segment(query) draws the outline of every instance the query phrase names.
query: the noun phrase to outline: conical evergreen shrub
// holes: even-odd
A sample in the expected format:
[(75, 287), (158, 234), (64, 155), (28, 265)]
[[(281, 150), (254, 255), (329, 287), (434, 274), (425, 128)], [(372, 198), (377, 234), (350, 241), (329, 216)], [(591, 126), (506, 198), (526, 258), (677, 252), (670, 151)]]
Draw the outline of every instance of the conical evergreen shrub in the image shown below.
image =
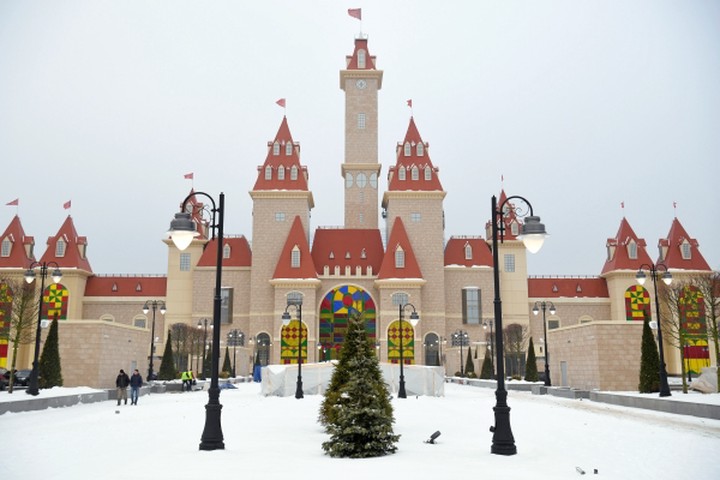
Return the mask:
[(492, 363), (490, 355), (490, 351), (486, 349), (485, 354), (482, 365), (480, 379), (491, 379), (493, 371), (492, 368)]
[(226, 347), (226, 351), (225, 352), (223, 364), (221, 372), (225, 374), (224, 378), (230, 377), (232, 374), (232, 366), (229, 355), (229, 349), (227, 345)]
[(468, 347), (468, 352), (466, 360), (465, 371), (465, 376), (468, 378), (476, 378), (476, 376), (474, 368), (474, 362), (472, 356), (472, 349)]
[(539, 381), (539, 377), (537, 367), (537, 362), (534, 347), (533, 339), (534, 338), (530, 337), (528, 348), (528, 352), (526, 361), (525, 374), (525, 380), (529, 382), (535, 382)]
[[(338, 387), (338, 396), (333, 393), (334, 403), (323, 406), (333, 412), (326, 416), (326, 432), (332, 437), (321, 445), (326, 453), (333, 457), (362, 458), (381, 456), (394, 453), (399, 436), (394, 434), (392, 426), (394, 422), (393, 412), (389, 393), (383, 379), (374, 347), (368, 340), (366, 331), (362, 320), (355, 315), (349, 319), (349, 326), (340, 355), (344, 370), (339, 374), (346, 378), (346, 382)], [(333, 378), (338, 385), (339, 380), (336, 376), (337, 366)], [(324, 403), (328, 401), (328, 389)]]
[(658, 351), (652, 330), (649, 325), (649, 321), (645, 318), (643, 326), (643, 330), (641, 344), (641, 359), (638, 389), (640, 393), (651, 393), (660, 391), (659, 378), (659, 370), (660, 364)]
[(177, 372), (174, 361), (171, 338), (171, 332), (168, 330), (168, 335), (163, 356), (161, 362), (160, 369), (158, 375), (158, 380), (173, 380), (177, 378)]
[(39, 387), (44, 389), (59, 386), (63, 386), (63, 380), (61, 370), (61, 365), (59, 353), (59, 344), (58, 321), (56, 317), (51, 323), (49, 331), (39, 361)]

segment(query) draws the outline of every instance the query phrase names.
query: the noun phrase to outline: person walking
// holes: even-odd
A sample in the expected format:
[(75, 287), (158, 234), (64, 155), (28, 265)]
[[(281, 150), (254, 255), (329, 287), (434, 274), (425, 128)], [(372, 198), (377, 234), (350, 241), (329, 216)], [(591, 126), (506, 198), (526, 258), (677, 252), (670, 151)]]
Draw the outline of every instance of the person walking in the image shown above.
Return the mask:
[(139, 394), (140, 387), (143, 385), (143, 380), (140, 374), (138, 369), (135, 369), (130, 379), (131, 395), (131, 405), (137, 405)]
[(190, 384), (191, 382), (188, 370), (183, 370), (181, 374), (182, 386), (182, 391), (189, 391), (190, 389)]
[(120, 405), (122, 400), (124, 399), (124, 404), (127, 404), (127, 388), (130, 382), (129, 376), (125, 373), (123, 369), (120, 369), (119, 373), (116, 379), (117, 397), (117, 405)]

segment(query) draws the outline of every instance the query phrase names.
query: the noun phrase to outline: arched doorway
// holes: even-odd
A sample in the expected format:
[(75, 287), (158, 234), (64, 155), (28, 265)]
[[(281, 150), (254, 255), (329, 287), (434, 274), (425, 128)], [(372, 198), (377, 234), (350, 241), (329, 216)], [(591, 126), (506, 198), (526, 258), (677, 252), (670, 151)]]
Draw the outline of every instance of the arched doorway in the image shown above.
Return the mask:
[(263, 332), (258, 334), (256, 338), (256, 354), (255, 363), (259, 363), (261, 366), (266, 366), (269, 364), (271, 343), (269, 334)]
[(424, 341), (425, 361), (425, 365), (432, 366), (440, 366), (440, 361), (439, 338), (437, 334), (433, 333), (428, 333), (425, 337)]
[(367, 292), (360, 287), (345, 285), (331, 290), (323, 299), (320, 305), (319, 320), (319, 351), (324, 355), (319, 361), (325, 361), (338, 358), (339, 352), (347, 332), (349, 315), (359, 313), (364, 321), (368, 339), (374, 342), (376, 338), (376, 308), (373, 300)]

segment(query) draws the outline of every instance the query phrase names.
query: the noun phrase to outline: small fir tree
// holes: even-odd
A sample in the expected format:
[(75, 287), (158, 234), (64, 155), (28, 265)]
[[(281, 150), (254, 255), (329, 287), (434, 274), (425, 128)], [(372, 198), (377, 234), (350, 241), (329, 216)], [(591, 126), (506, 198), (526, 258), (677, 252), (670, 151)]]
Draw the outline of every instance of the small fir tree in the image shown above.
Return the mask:
[(229, 349), (227, 345), (225, 353), (223, 363), (222, 372), (225, 374), (224, 377), (230, 377), (232, 374), (232, 367), (229, 355)]
[(537, 367), (537, 362), (534, 347), (533, 340), (530, 336), (528, 348), (528, 353), (526, 361), (525, 374), (525, 380), (529, 382), (535, 382), (539, 381), (539, 377)]
[(482, 365), (480, 379), (491, 379), (493, 371), (492, 368), (492, 363), (490, 355), (490, 351), (486, 349), (484, 359)]
[(472, 356), (472, 349), (468, 347), (468, 354), (466, 359), (465, 372), (465, 376), (469, 378), (476, 378), (476, 376), (474, 368), (474, 362)]
[(63, 386), (63, 380), (61, 370), (61, 365), (59, 351), (58, 321), (56, 317), (52, 322), (39, 361), (39, 387), (44, 389), (59, 386)]
[(172, 380), (176, 379), (177, 375), (176, 366), (175, 368), (171, 339), (171, 333), (172, 332), (168, 331), (168, 337), (166, 343), (164, 353), (161, 362), (160, 369), (158, 375), (158, 380)]
[(658, 352), (654, 337), (647, 318), (643, 322), (643, 328), (641, 348), (641, 358), (638, 393), (651, 393), (660, 391), (659, 378), (659, 367), (660, 365)]
[[(341, 352), (347, 367), (347, 380), (340, 388), (335, 402), (330, 408), (334, 411), (331, 422), (326, 424), (326, 431), (331, 437), (329, 441), (324, 442), (322, 446), (326, 453), (333, 457), (362, 458), (381, 456), (394, 453), (399, 436), (394, 434), (392, 426), (394, 420), (389, 393), (385, 384), (373, 346), (368, 340), (363, 321), (355, 315), (349, 319), (348, 331)], [(352, 357), (347, 352), (353, 352)]]

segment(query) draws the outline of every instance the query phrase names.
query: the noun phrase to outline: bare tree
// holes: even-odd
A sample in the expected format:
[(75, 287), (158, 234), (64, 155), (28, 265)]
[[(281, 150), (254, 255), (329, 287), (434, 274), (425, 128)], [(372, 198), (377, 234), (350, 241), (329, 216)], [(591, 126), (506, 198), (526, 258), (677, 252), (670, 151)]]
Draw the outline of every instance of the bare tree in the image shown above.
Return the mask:
[(663, 283), (658, 284), (658, 293), (660, 301), (667, 309), (670, 314), (661, 316), (660, 323), (662, 329), (664, 341), (668, 343), (679, 350), (681, 361), (681, 372), (683, 393), (687, 393), (688, 389), (688, 384), (686, 378), (686, 363), (684, 354), (685, 352), (684, 347), (687, 341), (687, 322), (683, 322), (682, 314), (683, 310), (682, 306), (688, 290), (692, 288), (692, 279), (687, 282), (674, 281), (670, 286)]
[(705, 312), (709, 336), (715, 347), (715, 362), (717, 369), (718, 391), (720, 392), (720, 344), (718, 328), (718, 318), (720, 315), (720, 272), (711, 272), (710, 274), (701, 276), (696, 279), (696, 285), (702, 294), (705, 305)]
[(511, 376), (520, 376), (524, 375), (524, 363), (525, 365), (524, 355), (528, 338), (528, 326), (513, 323), (505, 327), (503, 333), (504, 353), (506, 358), (505, 361), (507, 367), (507, 373)]
[(179, 370), (185, 370), (194, 368), (187, 362), (191, 362), (192, 356), (197, 356), (202, 354), (203, 331), (184, 323), (176, 323), (171, 326), (173, 346), (173, 350), (175, 357), (175, 363)]
[[(3, 326), (0, 330), (0, 337), (12, 344), (12, 362), (9, 370), (12, 372), (16, 370), (17, 353), (20, 345), (33, 343), (35, 339), (39, 301), (34, 286), (22, 281), (18, 281), (10, 279), (0, 279), (0, 302), (4, 307), (0, 314)], [(9, 393), (13, 392), (14, 375), (10, 375), (10, 380), (8, 388)]]

